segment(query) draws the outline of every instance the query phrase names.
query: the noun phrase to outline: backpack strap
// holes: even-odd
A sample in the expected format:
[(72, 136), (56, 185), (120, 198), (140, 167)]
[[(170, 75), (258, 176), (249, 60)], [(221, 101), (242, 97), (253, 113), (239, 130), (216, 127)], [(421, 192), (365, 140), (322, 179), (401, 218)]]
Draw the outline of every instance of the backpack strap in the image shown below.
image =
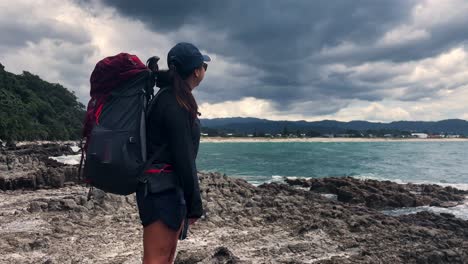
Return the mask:
[(159, 157), (162, 153), (167, 147), (167, 144), (164, 144), (145, 162), (138, 176), (137, 175), (137, 179), (139, 182), (146, 183), (146, 182), (151, 175), (145, 174), (144, 172), (149, 169), (149, 168), (154, 160)]
[(81, 154), (81, 156), (78, 171), (78, 180), (80, 183), (83, 179), (82, 178), (83, 168), (83, 164), (85, 156), (85, 149), (83, 141), (84, 139), (83, 137), (80, 141), (79, 145)]
[(160, 88), (160, 89), (156, 94), (148, 103), (146, 111), (146, 120), (148, 120), (150, 113), (153, 107), (156, 102), (157, 99), (160, 95), (161, 94), (166, 91), (169, 90), (169, 87), (162, 87), (164, 88)]
[[(142, 169), (137, 178), (139, 182), (146, 182), (149, 176), (144, 174), (144, 170), (145, 172), (151, 166), (152, 162), (158, 158), (166, 148), (168, 144), (164, 144), (150, 157), (148, 158), (142, 167)], [(170, 88), (166, 87), (165, 87), (160, 89), (154, 97), (150, 101), (146, 110), (146, 119), (148, 122), (149, 115), (152, 109), (158, 98), (163, 92), (168, 90)]]

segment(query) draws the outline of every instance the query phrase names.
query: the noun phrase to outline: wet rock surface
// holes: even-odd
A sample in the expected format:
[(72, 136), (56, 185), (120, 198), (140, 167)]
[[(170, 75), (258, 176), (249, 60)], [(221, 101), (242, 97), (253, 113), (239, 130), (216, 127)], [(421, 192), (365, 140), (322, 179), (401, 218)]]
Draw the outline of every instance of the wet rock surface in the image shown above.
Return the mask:
[[(297, 188), (297, 184), (270, 183), (256, 187), (242, 180), (215, 173), (199, 173), (201, 191), (206, 213), (190, 230), (189, 238), (179, 243), (176, 263), (468, 263), (468, 221), (459, 219), (449, 214), (437, 214), (426, 212), (401, 216), (388, 216), (364, 202), (353, 203), (326, 198), (321, 193), (307, 189)], [(141, 263), (142, 249), (142, 228), (140, 224), (134, 196), (118, 196), (105, 193), (97, 189), (92, 190), (88, 201), (89, 187), (65, 184), (64, 188), (0, 190), (0, 263)], [(414, 185), (408, 190), (401, 189), (402, 194), (425, 195), (430, 197), (431, 193), (423, 194), (422, 186)], [(439, 192), (435, 191), (434, 199), (441, 200)], [(365, 181), (354, 185), (364, 189)], [(455, 195), (464, 195), (456, 190), (452, 190)], [(368, 188), (379, 189), (373, 183)]]
[(285, 182), (292, 186), (298, 186), (311, 189), (310, 191), (321, 193), (327, 193), (337, 195), (337, 200), (343, 202), (351, 204), (362, 204), (368, 207), (376, 209), (387, 209), (405, 207), (414, 207), (428, 205), (432, 206), (447, 207), (454, 206), (458, 202), (462, 202), (468, 194), (468, 191), (459, 190), (452, 187), (444, 187), (432, 184), (400, 184), (390, 181), (362, 180), (350, 177), (341, 177), (339, 178), (331, 177), (329, 178), (307, 179), (290, 179), (286, 178)]

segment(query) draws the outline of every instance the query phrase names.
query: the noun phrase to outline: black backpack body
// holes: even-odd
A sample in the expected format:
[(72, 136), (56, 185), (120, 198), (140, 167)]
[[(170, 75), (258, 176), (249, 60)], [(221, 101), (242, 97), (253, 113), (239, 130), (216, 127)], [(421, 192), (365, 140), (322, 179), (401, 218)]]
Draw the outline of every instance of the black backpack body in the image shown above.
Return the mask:
[(83, 153), (82, 162), (84, 161), (83, 175), (85, 182), (106, 192), (123, 195), (127, 195), (135, 192), (139, 182), (144, 181), (143, 173), (162, 150), (158, 151), (151, 157), (147, 157), (146, 140), (146, 116), (150, 106), (164, 90), (163, 88), (153, 97), (153, 89), (155, 82), (155, 75), (153, 71), (147, 69), (140, 72), (125, 82), (112, 89), (105, 97), (91, 100), (88, 106), (88, 114), (84, 129), (87, 133), (85, 137), (86, 143), (82, 149)]

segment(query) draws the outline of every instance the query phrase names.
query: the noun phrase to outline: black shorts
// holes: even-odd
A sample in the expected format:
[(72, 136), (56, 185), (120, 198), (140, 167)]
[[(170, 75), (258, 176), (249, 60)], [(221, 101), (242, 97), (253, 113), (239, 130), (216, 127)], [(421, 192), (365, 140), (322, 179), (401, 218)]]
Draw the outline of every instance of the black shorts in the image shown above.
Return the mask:
[(159, 220), (160, 220), (171, 229), (175, 231), (179, 230), (186, 216), (186, 206), (183, 192), (180, 187), (174, 188), (156, 193), (151, 193), (145, 190), (146, 185), (141, 184), (137, 190), (136, 196), (141, 222), (144, 227)]

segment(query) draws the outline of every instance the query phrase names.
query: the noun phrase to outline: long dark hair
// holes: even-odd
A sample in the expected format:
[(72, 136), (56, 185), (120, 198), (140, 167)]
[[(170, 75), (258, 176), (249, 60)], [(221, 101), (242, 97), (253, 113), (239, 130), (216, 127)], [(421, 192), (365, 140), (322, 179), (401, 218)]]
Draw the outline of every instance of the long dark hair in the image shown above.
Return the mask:
[(182, 75), (178, 73), (174, 65), (170, 65), (168, 70), (161, 70), (157, 71), (157, 75), (156, 86), (161, 88), (166, 86), (170, 86), (174, 92), (177, 101), (180, 106), (188, 111), (191, 118), (191, 124), (198, 117), (196, 116), (202, 115), (198, 111), (198, 105), (196, 101), (186, 80), (190, 75), (192, 73)]

